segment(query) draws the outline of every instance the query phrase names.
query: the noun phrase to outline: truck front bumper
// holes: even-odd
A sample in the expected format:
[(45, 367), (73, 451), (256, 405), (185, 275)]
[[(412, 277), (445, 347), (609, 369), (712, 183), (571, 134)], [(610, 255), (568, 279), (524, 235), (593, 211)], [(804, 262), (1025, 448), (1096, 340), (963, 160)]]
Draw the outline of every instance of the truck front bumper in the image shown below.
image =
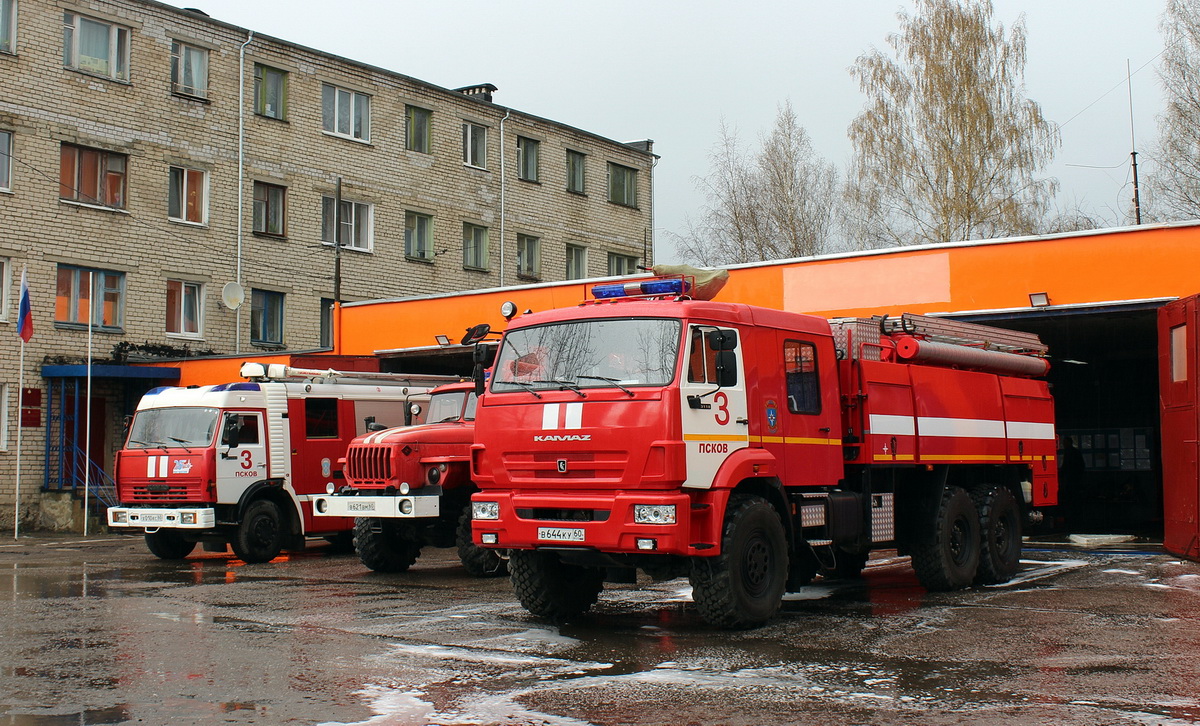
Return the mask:
[(147, 529), (172, 528), (201, 530), (214, 528), (216, 524), (215, 510), (211, 508), (153, 508), (131, 507), (114, 507), (107, 510), (108, 526), (114, 528), (143, 528)]
[(380, 496), (322, 495), (312, 497), (314, 516), (325, 516), (412, 519), (438, 517), (440, 513), (440, 498), (435, 495), (416, 496), (410, 495)]

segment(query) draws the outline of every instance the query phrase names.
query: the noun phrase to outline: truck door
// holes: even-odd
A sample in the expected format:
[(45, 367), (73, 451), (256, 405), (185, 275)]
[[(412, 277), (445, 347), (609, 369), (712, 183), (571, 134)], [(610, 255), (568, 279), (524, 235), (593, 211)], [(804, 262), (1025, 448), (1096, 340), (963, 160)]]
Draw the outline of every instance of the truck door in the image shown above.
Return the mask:
[[(682, 431), (687, 453), (687, 476), (684, 487), (710, 488), (717, 471), (729, 454), (748, 445), (748, 430), (745, 373), (742, 351), (744, 345), (735, 330), (706, 325), (691, 325), (688, 330), (687, 357), (680, 387), (682, 412)], [(722, 382), (721, 376), (729, 376)]]
[(237, 504), (243, 491), (253, 482), (267, 476), (267, 456), (260, 412), (244, 411), (226, 411), (222, 422), (221, 435), (217, 449), (217, 499), (218, 503)]
[[(832, 485), (837, 483), (842, 470), (841, 438), (837, 429), (840, 419), (836, 372), (832, 342), (825, 338), (781, 331), (777, 334), (776, 349), (772, 354), (783, 374), (782, 397), (775, 405), (767, 401), (765, 433), (774, 430), (773, 440), (782, 440), (784, 481), (791, 485)], [(770, 434), (764, 436), (765, 444)]]
[(1158, 315), (1159, 364), (1164, 518), (1164, 546), (1169, 552), (1192, 559), (1200, 559), (1200, 522), (1197, 517), (1200, 498), (1200, 469), (1198, 465), (1198, 449), (1200, 438), (1200, 422), (1197, 404), (1197, 353), (1200, 346), (1197, 295), (1170, 303), (1160, 309)]

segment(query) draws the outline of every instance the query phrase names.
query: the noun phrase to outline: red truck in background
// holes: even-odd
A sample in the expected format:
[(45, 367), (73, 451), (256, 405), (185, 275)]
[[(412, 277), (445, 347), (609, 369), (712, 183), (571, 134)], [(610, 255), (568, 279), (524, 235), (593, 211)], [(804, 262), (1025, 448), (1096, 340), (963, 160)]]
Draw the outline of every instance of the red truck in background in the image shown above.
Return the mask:
[(607, 574), (623, 571), (627, 583), (638, 569), (657, 579), (688, 576), (701, 617), (721, 627), (754, 627), (774, 617), (784, 593), (804, 586), (819, 572), (852, 575), (863, 569), (872, 548), (894, 547), (909, 556), (921, 584), (934, 591), (1009, 580), (1018, 568), (1023, 520), (1039, 518), (1039, 508), (1056, 504), (1054, 405), (1046, 383), (1046, 349), (1034, 335), (939, 318), (910, 315), (837, 321), (748, 305), (689, 299), (690, 280), (653, 278), (642, 282), (596, 286), (593, 299), (577, 307), (533, 313), (511, 320), (500, 344), (490, 381), (477, 409), (472, 460), (474, 537), (483, 546), (508, 551), (513, 587), (524, 608), (541, 617), (560, 618), (583, 613), (597, 601)]
[(496, 551), (479, 547), (471, 541), (470, 495), (477, 490), (470, 477), (469, 464), (477, 399), (473, 382), (444, 385), (432, 391), (422, 425), (394, 428), (361, 436), (350, 443), (344, 456), (344, 485), (314, 499), (316, 517), (355, 517), (354, 544), (364, 565), (378, 572), (403, 572), (414, 564), (424, 546), (457, 547), (459, 559), (470, 574), (480, 577), (506, 574), (505, 563)]
[(250, 563), (270, 561), (283, 549), (303, 549), (308, 537), (319, 537), (349, 547), (353, 519), (314, 518), (311, 499), (341, 479), (340, 461), (351, 438), (370, 429), (414, 422), (412, 407), (428, 401), (432, 389), (450, 377), (302, 369), (277, 364), (245, 363), (240, 371), (245, 381), (205, 386), (155, 388), (143, 396), (131, 421), (125, 445), (116, 455), (115, 474), (119, 506), (107, 509), (108, 526), (114, 530), (144, 534), (149, 551), (163, 559), (183, 559), (201, 542), (207, 550), (225, 552), (230, 544), (240, 559)]

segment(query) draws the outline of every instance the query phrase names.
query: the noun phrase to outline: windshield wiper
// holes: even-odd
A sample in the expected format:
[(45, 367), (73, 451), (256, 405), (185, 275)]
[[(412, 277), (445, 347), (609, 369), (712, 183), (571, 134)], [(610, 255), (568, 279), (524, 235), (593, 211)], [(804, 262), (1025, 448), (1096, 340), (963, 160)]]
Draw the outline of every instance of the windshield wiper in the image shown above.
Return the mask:
[(184, 439), (172, 436), (167, 437), (173, 441), (179, 444), (186, 452), (190, 454), (191, 452), (187, 445), (190, 442)]
[(532, 384), (528, 382), (512, 380), (514, 381), (505, 381), (502, 383), (515, 385), (523, 387), (536, 398), (541, 399), (542, 397), (535, 389), (534, 391)]
[(560, 386), (560, 390), (570, 390), (576, 393), (581, 397), (586, 398), (586, 395), (574, 382), (560, 379), (555, 379), (551, 380), (536, 380), (532, 383), (555, 384)]
[(621, 390), (629, 396), (633, 397), (634, 393), (619, 382), (619, 379), (609, 377), (585, 375), (580, 375), (576, 377), (579, 379), (598, 380), (608, 382)]

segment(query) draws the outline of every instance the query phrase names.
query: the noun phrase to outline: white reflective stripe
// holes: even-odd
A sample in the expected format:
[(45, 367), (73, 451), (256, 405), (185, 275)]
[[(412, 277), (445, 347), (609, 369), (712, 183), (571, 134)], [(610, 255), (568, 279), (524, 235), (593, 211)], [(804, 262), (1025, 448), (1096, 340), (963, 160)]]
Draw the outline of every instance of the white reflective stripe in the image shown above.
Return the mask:
[(582, 428), (582, 416), (583, 402), (565, 404), (566, 412), (564, 429), (578, 429)]
[(543, 413), (542, 430), (554, 430), (558, 429), (559, 412), (560, 404), (555, 403), (553, 404), (545, 404), (543, 407)]
[(147, 471), (146, 476), (151, 478), (155, 476), (156, 466), (156, 460), (158, 457), (154, 456), (150, 456), (146, 458), (147, 464)]
[(169, 457), (165, 455), (160, 457), (159, 458), (159, 476), (162, 478), (166, 478), (168, 475), (168, 469)]
[(911, 416), (870, 414), (870, 433), (877, 435), (905, 435), (910, 436), (915, 434), (915, 419)]
[(1054, 425), (1050, 423), (1043, 423), (1011, 421), (1007, 423), (1008, 438), (1016, 439), (1055, 440), (1055, 432)]
[(1005, 438), (1005, 421), (998, 420), (955, 418), (919, 417), (917, 421), (920, 436), (964, 438), (992, 438), (1001, 439)]

